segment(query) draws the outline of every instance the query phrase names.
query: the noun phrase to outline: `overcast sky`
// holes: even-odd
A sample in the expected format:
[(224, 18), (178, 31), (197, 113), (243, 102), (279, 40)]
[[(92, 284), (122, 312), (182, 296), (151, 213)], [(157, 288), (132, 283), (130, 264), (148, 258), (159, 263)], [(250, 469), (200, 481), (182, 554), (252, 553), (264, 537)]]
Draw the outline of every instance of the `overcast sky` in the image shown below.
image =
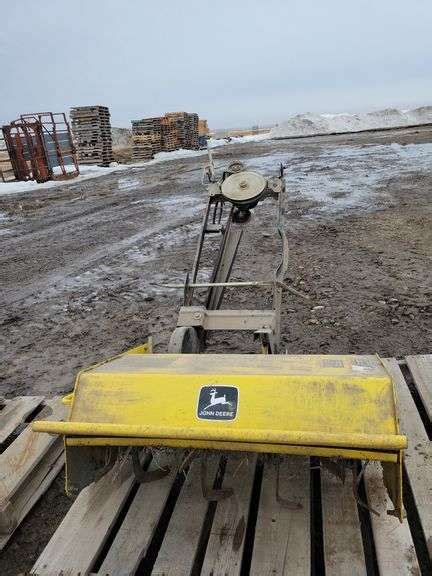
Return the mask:
[(214, 128), (246, 126), (280, 121), (297, 112), (353, 112), (392, 106), (407, 108), (432, 103), (432, 2), (428, 0), (171, 0), (72, 0), (2, 0), (0, 15), (0, 121), (10, 121), (22, 113), (41, 111), (68, 111), (72, 105), (104, 104), (110, 107), (113, 125), (128, 127), (130, 120), (175, 111), (198, 112)]

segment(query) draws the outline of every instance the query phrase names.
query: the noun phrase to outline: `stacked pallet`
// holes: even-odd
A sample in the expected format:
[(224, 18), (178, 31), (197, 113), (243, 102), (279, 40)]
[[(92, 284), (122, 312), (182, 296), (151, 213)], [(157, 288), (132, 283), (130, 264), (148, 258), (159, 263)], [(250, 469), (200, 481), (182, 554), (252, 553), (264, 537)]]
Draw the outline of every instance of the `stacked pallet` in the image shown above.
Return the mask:
[(197, 113), (175, 112), (173, 113), (168, 113), (164, 116), (167, 120), (168, 130), (166, 136), (164, 136), (164, 150), (181, 148), (190, 149), (198, 149), (198, 123), (199, 119)]
[(95, 164), (103, 166), (109, 165), (113, 160), (111, 130), (109, 109), (104, 106), (85, 106), (72, 108), (70, 114), (75, 143), (77, 147), (78, 155), (79, 164)]
[(145, 160), (153, 158), (153, 155), (161, 151), (162, 149), (162, 133), (161, 118), (157, 117), (152, 118), (148, 118), (132, 121), (133, 160)]
[(184, 147), (186, 131), (186, 113), (179, 112), (165, 113), (164, 122), (165, 129), (163, 135), (164, 151), (170, 151), (182, 148)]
[(133, 160), (145, 160), (153, 158), (154, 154), (163, 151), (173, 151), (181, 148), (190, 149), (198, 149), (198, 132), (199, 118), (196, 113), (176, 112), (166, 114), (162, 117), (148, 118), (132, 121)]
[(187, 122), (186, 133), (185, 148), (190, 149), (198, 149), (199, 141), (199, 118), (197, 113), (187, 114)]
[(207, 136), (209, 133), (208, 123), (206, 119), (199, 119), (198, 124), (198, 132), (199, 136)]

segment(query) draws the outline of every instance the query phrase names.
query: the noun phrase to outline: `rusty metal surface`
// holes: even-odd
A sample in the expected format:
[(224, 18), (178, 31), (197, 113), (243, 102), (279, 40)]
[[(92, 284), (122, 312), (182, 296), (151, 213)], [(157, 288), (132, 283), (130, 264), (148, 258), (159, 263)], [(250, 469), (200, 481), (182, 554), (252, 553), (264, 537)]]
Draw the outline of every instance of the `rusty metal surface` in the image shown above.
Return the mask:
[(64, 113), (58, 113), (44, 112), (46, 113), (24, 114), (18, 119), (2, 127), (5, 144), (16, 180), (35, 180), (39, 182), (55, 179), (73, 178), (79, 174), (76, 152), (68, 122)]

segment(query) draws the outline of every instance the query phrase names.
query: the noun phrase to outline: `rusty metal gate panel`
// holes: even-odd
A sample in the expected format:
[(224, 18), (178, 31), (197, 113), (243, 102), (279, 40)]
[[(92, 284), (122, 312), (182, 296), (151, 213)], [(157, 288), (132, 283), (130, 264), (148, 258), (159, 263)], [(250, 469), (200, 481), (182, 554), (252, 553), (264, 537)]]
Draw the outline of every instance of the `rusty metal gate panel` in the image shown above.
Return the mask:
[(45, 151), (47, 165), (53, 179), (70, 178), (79, 174), (79, 169), (77, 160), (76, 149), (73, 140), (69, 124), (64, 113), (58, 113), (45, 112), (39, 113), (21, 115), (21, 119), (25, 121), (36, 121), (40, 122), (42, 129), (42, 135)]
[(2, 127), (4, 137), (15, 176), (16, 180), (35, 180), (38, 182), (43, 182), (49, 180), (51, 175), (46, 162), (45, 152), (40, 124), (36, 122), (35, 123), (15, 121), (10, 124)]
[(76, 152), (68, 122), (64, 113), (48, 113), (22, 114), (20, 118), (2, 127), (3, 136), (14, 174), (17, 180), (35, 180), (39, 182), (55, 179), (73, 178), (79, 174)]

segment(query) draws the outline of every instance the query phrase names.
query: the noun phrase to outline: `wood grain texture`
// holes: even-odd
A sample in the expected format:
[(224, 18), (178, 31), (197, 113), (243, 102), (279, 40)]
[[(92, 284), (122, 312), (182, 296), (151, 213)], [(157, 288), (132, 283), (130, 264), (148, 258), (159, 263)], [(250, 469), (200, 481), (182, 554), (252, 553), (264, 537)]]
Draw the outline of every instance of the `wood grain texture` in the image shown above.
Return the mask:
[(432, 421), (432, 355), (418, 355), (416, 356), (407, 356), (406, 358), (408, 366), (411, 372), (418, 391), (430, 421)]
[(432, 444), (429, 439), (413, 399), (397, 362), (393, 359), (384, 360), (396, 386), (399, 408), (400, 425), (402, 432), (408, 437), (408, 446), (405, 452), (405, 465), (416, 507), (428, 546), (430, 556), (432, 559)]
[[(173, 466), (170, 473), (162, 479), (147, 483), (141, 484), (101, 567), (98, 573), (102, 576), (126, 576), (134, 574), (147, 550), (166, 503), (177, 472), (177, 466)], [(160, 466), (164, 467), (170, 463), (170, 458), (158, 458), (158, 463), (152, 462), (150, 469), (156, 469)]]
[[(43, 457), (46, 452), (52, 445), (58, 441), (58, 437), (43, 433), (36, 433), (32, 431), (31, 426), (28, 426), (4, 452), (0, 456), (0, 502), (5, 499), (9, 498), (14, 494), (25, 479)], [(47, 400), (44, 408), (38, 417), (42, 420), (63, 420), (66, 411), (65, 406), (61, 403), (61, 399), (57, 398), (51, 400)]]
[[(161, 547), (153, 569), (152, 576), (182, 576), (190, 574), (196, 556), (198, 545), (209, 504), (202, 494), (200, 478), (200, 462), (197, 460), (192, 463), (181, 491), (170, 521)], [(220, 457), (212, 457), (208, 463), (208, 481), (213, 484), (218, 468)]]
[(286, 576), (290, 575), (303, 576), (309, 576), (311, 571), (310, 558), (311, 543), (310, 538), (310, 484), (309, 457), (284, 457), (280, 465), (279, 490), (280, 496), (290, 501), (293, 506), (287, 506), (277, 500), (276, 493), (277, 469), (275, 465), (266, 463), (264, 467), (260, 499), (251, 568), (250, 576)]
[(81, 573), (83, 576), (89, 572), (108, 536), (134, 484), (134, 478), (130, 460), (117, 462), (115, 466), (97, 482), (92, 484), (81, 491), (74, 503), (33, 567), (30, 573), (39, 576), (49, 576), (56, 575), (62, 571), (64, 575)]
[(2, 444), (26, 418), (28, 416), (39, 406), (43, 399), (43, 396), (24, 396), (11, 399), (0, 412), (0, 444)]
[[(64, 465), (63, 448), (63, 442), (61, 438), (33, 432), (29, 425), (8, 448), (0, 456), (0, 549), (2, 549), (16, 529), (33, 506), (46, 490)], [(40, 414), (40, 419), (62, 419), (65, 414), (65, 408), (61, 403), (60, 398), (46, 401), (46, 406)]]
[(378, 462), (369, 462), (365, 472), (365, 486), (369, 506), (376, 511), (379, 515), (371, 513), (371, 521), (378, 565), (381, 576), (420, 576), (420, 571), (408, 523), (405, 518), (402, 524), (394, 516), (386, 514), (388, 510), (392, 510), (393, 506), (384, 485), (382, 467)]
[(325, 567), (327, 576), (344, 576), (348, 574), (352, 576), (366, 576), (366, 569), (362, 538), (356, 499), (353, 492), (352, 471), (348, 473), (344, 483), (322, 467), (321, 472), (321, 486)]
[(203, 576), (210, 576), (220, 574), (227, 576), (234, 576), (240, 573), (250, 502), (255, 473), (257, 459), (256, 455), (228, 456), (223, 482), (223, 487), (232, 487), (233, 495), (218, 502), (211, 530), (201, 574)]

